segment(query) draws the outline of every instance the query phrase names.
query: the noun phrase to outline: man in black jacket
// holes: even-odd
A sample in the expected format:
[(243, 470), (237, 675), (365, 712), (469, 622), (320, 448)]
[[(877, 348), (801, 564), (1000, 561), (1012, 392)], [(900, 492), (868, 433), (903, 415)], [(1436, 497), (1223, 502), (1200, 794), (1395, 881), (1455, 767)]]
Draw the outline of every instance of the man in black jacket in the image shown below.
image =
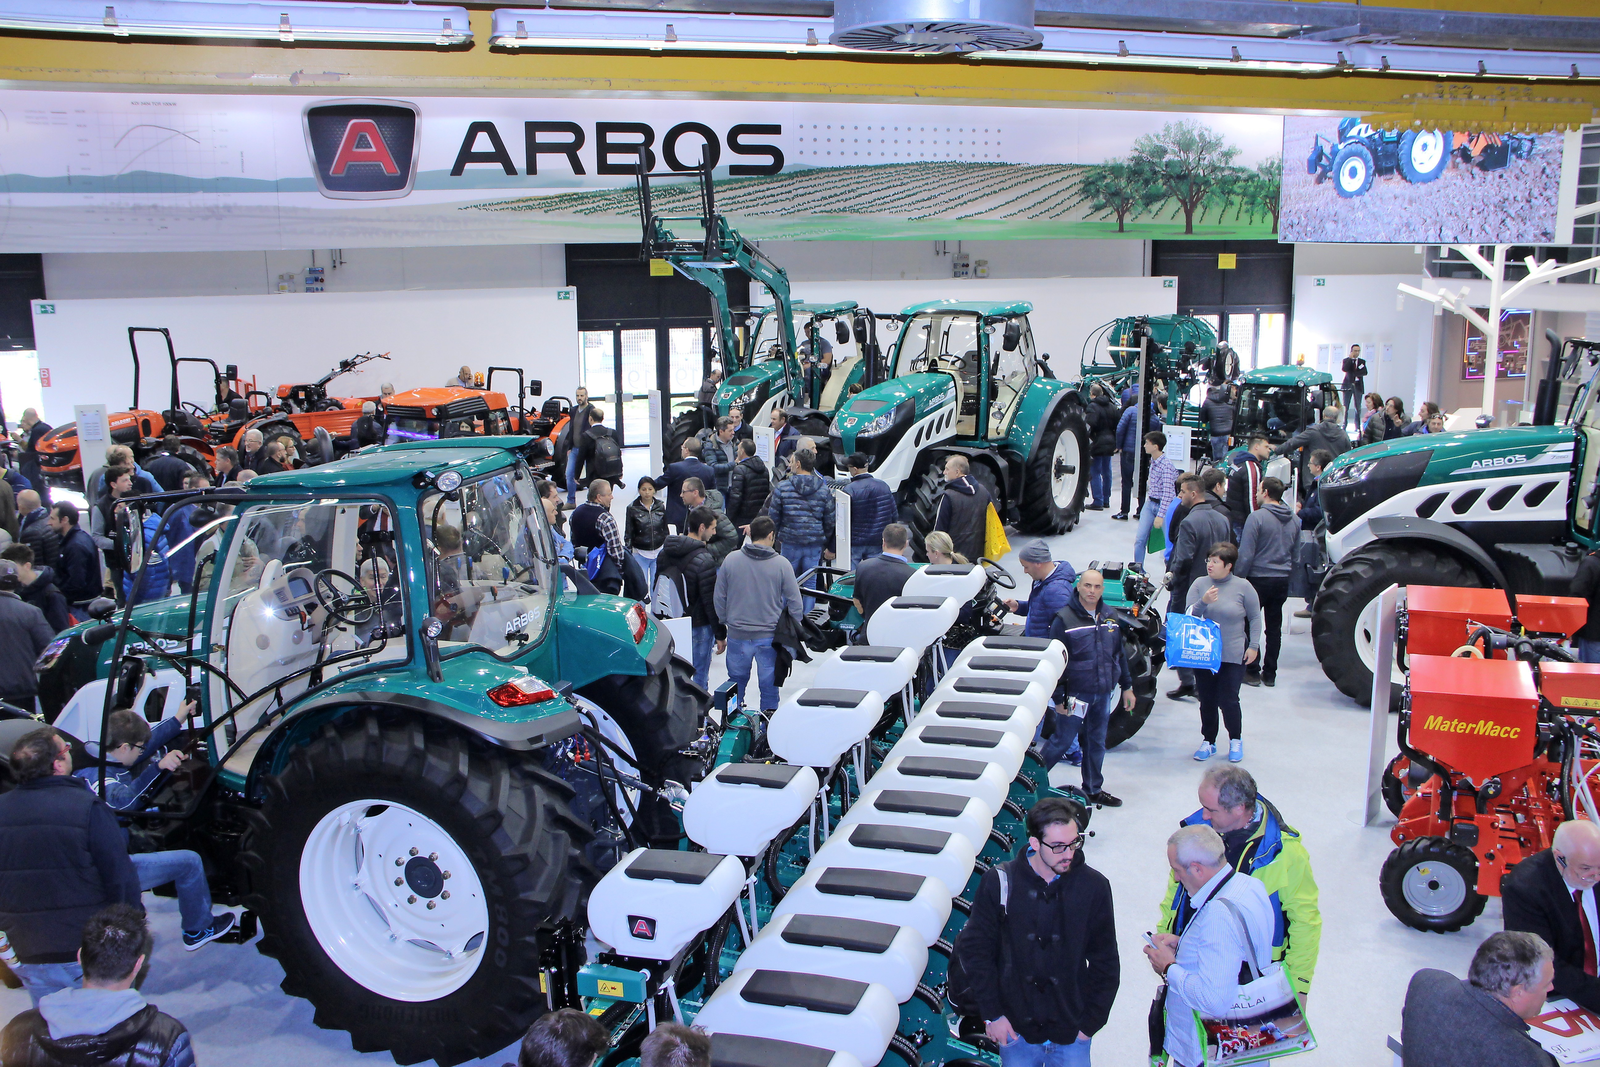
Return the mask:
[(766, 503), (771, 491), (771, 475), (767, 466), (756, 454), (756, 443), (750, 439), (740, 439), (738, 449), (739, 460), (730, 471), (728, 492), (725, 500), (727, 516), (734, 525), (742, 530), (759, 514)]
[[(1360, 344), (1352, 344), (1342, 363), (1343, 376), (1341, 386), (1341, 391), (1345, 413), (1359, 419), (1359, 410), (1357, 406), (1365, 391), (1365, 378), (1368, 372), (1366, 361), (1362, 357)], [(1344, 421), (1341, 417), (1341, 428)]]
[(146, 470), (156, 481), (164, 491), (170, 492), (182, 489), (184, 476), (194, 469), (188, 462), (181, 458), (182, 442), (176, 434), (169, 434), (163, 438), (161, 451), (154, 457), (146, 461)]
[(108, 1067), (195, 1067), (190, 1035), (182, 1023), (147, 1002), (135, 986), (151, 953), (152, 939), (142, 909), (116, 903), (96, 913), (85, 926), (78, 955), (83, 971), (83, 987), (58, 990), (33, 1010), (16, 1015), (0, 1036), (0, 1062), (17, 1067), (76, 1067), (92, 1064)]
[(42, 505), (40, 494), (31, 488), (17, 494), (17, 500), (20, 530), (19, 542), (32, 548), (34, 553), (34, 562), (41, 567), (56, 568), (61, 546), (61, 537), (50, 524), (50, 510)]
[(1597, 885), (1600, 880), (1600, 826), (1582, 818), (1559, 825), (1551, 848), (1522, 861), (1510, 870), (1501, 885), (1504, 929), (1538, 934), (1553, 950), (1555, 993), (1593, 1011), (1600, 1010), (1600, 978), (1596, 977)]
[[(1131, 711), (1135, 702), (1131, 672), (1126, 658), (1121, 626), (1103, 602), (1104, 580), (1101, 571), (1089, 568), (1078, 575), (1075, 592), (1053, 618), (1048, 636), (1063, 643), (1068, 655), (1067, 670), (1061, 677), (1055, 697), (1056, 736), (1051, 738), (1044, 761), (1048, 767), (1065, 755), (1071, 742), (1076, 736), (1082, 747), (1082, 780), (1084, 792), (1092, 802), (1108, 807), (1120, 807), (1123, 801), (1105, 791), (1102, 771), (1110, 713), (1118, 699), (1126, 711)], [(1081, 716), (1066, 714), (1071, 700), (1084, 709)]]
[(989, 490), (970, 475), (970, 464), (966, 456), (954, 453), (946, 459), (944, 466), (945, 483), (936, 510), (934, 529), (950, 535), (957, 553), (974, 562), (985, 555), (988, 510), (993, 501)]
[(691, 617), (692, 646), (691, 651), (695, 681), (703, 688), (709, 689), (709, 675), (714, 643), (719, 654), (726, 649), (726, 629), (716, 615), (714, 602), (718, 562), (709, 546), (718, 530), (718, 517), (712, 509), (703, 505), (688, 512), (687, 521), (693, 528), (688, 535), (671, 535), (666, 539), (657, 562), (658, 578), (670, 580), (676, 588), (682, 609)]
[(1091, 399), (1087, 407), (1086, 418), (1090, 441), (1091, 470), (1090, 485), (1092, 499), (1086, 510), (1105, 510), (1109, 503), (1112, 482), (1111, 461), (1116, 451), (1116, 432), (1121, 410), (1101, 385), (1097, 383), (1091, 386)]
[(863, 559), (855, 568), (854, 597), (855, 604), (862, 617), (862, 629), (875, 611), (885, 602), (901, 594), (907, 581), (914, 572), (909, 559), (909, 528), (902, 523), (890, 523), (882, 530), (880, 554)]
[(31, 713), (35, 711), (38, 683), (35, 662), (55, 637), (56, 631), (51, 628), (40, 608), (21, 599), (21, 577), (16, 563), (0, 558), (0, 699)]
[(1089, 1067), (1091, 1037), (1105, 1026), (1121, 980), (1111, 892), (1107, 878), (1087, 865), (1082, 856), (1084, 809), (1075, 802), (1063, 797), (1048, 797), (1036, 803), (1027, 816), (1028, 847), (1024, 855), (990, 869), (983, 876), (970, 915), (957, 940), (954, 953), (986, 1025), (987, 1036), (1000, 1046), (1003, 1065), (1012, 1058), (1007, 1052), (1020, 1041), (1032, 1048), (1016, 1048), (1018, 1064), (1041, 1063), (1049, 1052), (1041, 1046), (1056, 1046), (1051, 1062), (1067, 1067)]
[(60, 538), (60, 549), (57, 565), (58, 586), (71, 605), (81, 606), (103, 595), (104, 585), (100, 551), (91, 535), (80, 527), (80, 510), (70, 501), (59, 501), (52, 505), (49, 520), (51, 527)]
[(106, 905), (120, 902), (142, 908), (138, 876), (127, 852), (126, 841), (111, 810), (72, 774), (72, 752), (60, 732), (45, 726), (20, 737), (9, 756), (18, 787), (0, 796), (0, 929), (5, 930), (21, 962), (12, 967), (28, 989), (36, 1007), (41, 997), (78, 984), (83, 974), (76, 958), (85, 922)]
[(681, 459), (667, 466), (662, 477), (655, 480), (659, 491), (664, 489), (667, 512), (667, 522), (681, 532), (685, 531), (687, 510), (681, 498), (684, 481), (690, 477), (700, 479), (702, 486), (716, 486), (715, 470), (701, 459), (702, 445), (698, 439), (691, 437), (682, 443)]
[(1250, 515), (1259, 507), (1259, 489), (1265, 473), (1265, 463), (1272, 453), (1270, 442), (1265, 435), (1257, 433), (1250, 436), (1246, 450), (1235, 454), (1235, 467), (1227, 479), (1226, 501), (1230, 515), (1232, 537), (1228, 539), (1235, 545), (1241, 544), (1243, 528)]
[(47, 567), (34, 568), (34, 550), (26, 544), (13, 544), (0, 552), (0, 560), (8, 561), (15, 566), (17, 577), (16, 593), (24, 602), (39, 609), (50, 629), (58, 634), (72, 625), (68, 604), (55, 583), (54, 568)]

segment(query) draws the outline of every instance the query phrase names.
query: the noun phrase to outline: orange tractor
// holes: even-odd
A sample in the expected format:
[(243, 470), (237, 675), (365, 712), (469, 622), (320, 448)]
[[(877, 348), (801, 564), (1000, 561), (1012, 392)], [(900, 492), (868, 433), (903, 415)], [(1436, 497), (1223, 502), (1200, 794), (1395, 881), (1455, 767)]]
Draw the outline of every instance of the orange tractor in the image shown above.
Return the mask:
[[(491, 367), (486, 381), (479, 374), (480, 387), (469, 388), (453, 386), (415, 389), (392, 396), (384, 412), (388, 441), (427, 440), (464, 436), (517, 434), (544, 437), (551, 431), (548, 422), (541, 427), (539, 418), (527, 414), (526, 401), (542, 393), (542, 381), (527, 382), (521, 368)], [(492, 389), (496, 372), (517, 376), (516, 405), (510, 404), (507, 394)]]
[(1383, 865), (1380, 884), (1386, 907), (1406, 925), (1424, 931), (1450, 932), (1469, 924), (1481, 913), (1489, 896), (1499, 895), (1502, 877), (1518, 862), (1549, 847), (1558, 823), (1577, 817), (1600, 820), (1594, 789), (1600, 774), (1600, 737), (1590, 717), (1600, 710), (1600, 665), (1580, 664), (1562, 642), (1584, 624), (1588, 603), (1576, 598), (1518, 596), (1513, 607), (1503, 590), (1415, 587), (1407, 589), (1407, 609), (1402, 619), (1407, 677), (1398, 729), (1400, 753), (1389, 765), (1383, 784), (1384, 800), (1399, 819), (1390, 836), (1397, 846)]

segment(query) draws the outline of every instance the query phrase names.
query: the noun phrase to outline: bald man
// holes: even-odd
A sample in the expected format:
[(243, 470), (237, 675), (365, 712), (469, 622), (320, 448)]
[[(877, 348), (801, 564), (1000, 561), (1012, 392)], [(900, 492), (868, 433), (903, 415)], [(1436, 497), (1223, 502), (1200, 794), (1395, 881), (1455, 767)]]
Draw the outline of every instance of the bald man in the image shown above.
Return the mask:
[(1600, 826), (1588, 820), (1575, 820), (1558, 826), (1551, 848), (1517, 864), (1502, 882), (1502, 904), (1505, 930), (1535, 933), (1554, 949), (1555, 996), (1566, 997), (1593, 1011), (1600, 1010), (1600, 980), (1597, 976), (1595, 932), (1600, 929), (1595, 887), (1600, 880)]

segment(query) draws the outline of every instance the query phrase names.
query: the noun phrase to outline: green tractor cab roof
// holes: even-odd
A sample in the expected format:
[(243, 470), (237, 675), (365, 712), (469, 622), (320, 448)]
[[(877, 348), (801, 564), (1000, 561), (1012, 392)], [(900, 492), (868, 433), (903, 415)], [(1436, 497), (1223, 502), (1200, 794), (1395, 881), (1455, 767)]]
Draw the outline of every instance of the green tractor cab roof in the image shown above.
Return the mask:
[(1330, 374), (1305, 367), (1290, 365), (1266, 367), (1251, 371), (1244, 375), (1241, 380), (1244, 385), (1262, 385), (1272, 387), (1306, 387), (1331, 384), (1333, 379)]
[(912, 305), (905, 308), (902, 313), (907, 316), (941, 311), (972, 314), (984, 319), (1002, 319), (1031, 313), (1033, 305), (1027, 301), (1002, 302), (944, 299)]
[(478, 437), (409, 442), (351, 455), (337, 463), (266, 475), (253, 480), (246, 488), (311, 490), (405, 484), (417, 474), (449, 467), (468, 479), (504, 469), (516, 455), (515, 451), (534, 440), (523, 436)]

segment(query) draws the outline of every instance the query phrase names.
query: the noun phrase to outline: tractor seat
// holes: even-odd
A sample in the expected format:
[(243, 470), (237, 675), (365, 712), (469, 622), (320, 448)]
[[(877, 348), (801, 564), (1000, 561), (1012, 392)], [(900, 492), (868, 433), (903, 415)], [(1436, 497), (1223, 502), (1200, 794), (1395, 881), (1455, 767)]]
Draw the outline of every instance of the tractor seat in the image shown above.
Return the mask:
[(1026, 705), (1008, 704), (993, 700), (984, 701), (941, 698), (935, 701), (926, 701), (910, 725), (935, 724), (950, 726), (971, 726), (1005, 731), (1016, 735), (1026, 744), (1031, 743), (1041, 718), (1034, 709)]
[(980, 676), (1018, 680), (1031, 680), (1053, 690), (1064, 668), (1053, 661), (1053, 657), (1044, 657), (1009, 654), (991, 653), (973, 655), (962, 664), (957, 673), (974, 677)]
[(670, 960), (723, 916), (739, 897), (746, 879), (745, 869), (736, 857), (697, 852), (639, 848), (631, 852), (596, 884), (589, 896), (588, 913), (592, 933), (622, 956), (661, 961)]
[(952, 725), (936, 722), (925, 722), (908, 728), (890, 751), (889, 756), (924, 756), (982, 760), (998, 766), (1010, 780), (1019, 773), (1027, 753), (1028, 741), (1004, 730), (972, 725)]
[(206, 438), (206, 431), (202, 422), (191, 412), (182, 409), (162, 411), (162, 416), (167, 428), (166, 432), (187, 437)]
[(981, 851), (989, 838), (994, 820), (980, 799), (965, 794), (891, 789), (873, 789), (869, 788), (868, 794), (853, 804), (834, 832), (842, 833), (849, 827), (862, 822), (939, 830), (963, 835)]
[(849, 1053), (865, 1064), (879, 1063), (897, 1029), (900, 1016), (898, 1004), (889, 990), (882, 985), (830, 976), (778, 970), (753, 969), (737, 971), (721, 984), (695, 1018), (696, 1026), (713, 1034), (733, 1033), (798, 1042)]
[(952, 597), (963, 603), (971, 601), (981, 593), (986, 580), (982, 567), (975, 564), (931, 564), (917, 569), (909, 576), (903, 589), (903, 596), (941, 596)]
[(567, 411), (567, 407), (559, 397), (553, 397), (545, 400), (541, 406), (540, 413), (542, 418), (554, 421), (560, 418)]
[(874, 691), (888, 698), (898, 693), (914, 680), (921, 655), (921, 649), (891, 646), (859, 645), (834, 650), (819, 657), (813, 679), (815, 686)]
[(975, 843), (962, 835), (947, 831), (875, 822), (862, 822), (832, 834), (811, 862), (827, 865), (920, 874), (939, 879), (955, 893), (961, 893), (972, 873), (978, 849), (988, 837)]
[(911, 998), (927, 967), (929, 949), (916, 929), (870, 920), (828, 915), (788, 914), (769, 923), (737, 959), (734, 970), (764, 969), (807, 973), (879, 984), (887, 988), (899, 1004)]
[(801, 691), (783, 700), (771, 719), (768, 728), (768, 742), (774, 753), (787, 762), (808, 767), (830, 768), (853, 746), (867, 738), (884, 714), (884, 697), (877, 691), (812, 687)]
[(959, 794), (978, 798), (992, 818), (1000, 811), (1009, 794), (1014, 775), (974, 753), (963, 755), (960, 749), (950, 748), (947, 755), (926, 756), (891, 753), (866, 784), (872, 790), (889, 789)]
[(952, 892), (940, 879), (912, 873), (820, 865), (814, 860), (804, 875), (787, 892), (773, 911), (771, 923), (789, 914), (826, 915), (862, 919), (915, 930), (925, 946), (932, 946), (940, 937), (952, 911)]
[(711, 1067), (862, 1067), (859, 1060), (850, 1053), (782, 1040), (729, 1033), (711, 1035)]
[(1054, 639), (999, 635), (989, 635), (975, 639), (966, 646), (957, 657), (953, 667), (959, 667), (967, 660), (975, 656), (996, 654), (1007, 655), (1054, 656), (1063, 666), (1067, 658), (1065, 647), (1061, 642)]
[(682, 811), (684, 830), (695, 843), (716, 854), (748, 857), (760, 854), (777, 835), (790, 828), (806, 813), (820, 785), (817, 775), (808, 765), (733, 763), (721, 765), (695, 786)]
[(997, 672), (974, 672), (964, 666), (960, 668), (951, 668), (927, 700), (942, 699), (1002, 700), (1030, 706), (1042, 717), (1046, 708), (1051, 704), (1054, 684), (1046, 684)]
[(944, 636), (956, 622), (962, 602), (952, 597), (902, 595), (880, 605), (869, 620), (866, 629), (868, 640), (875, 645), (892, 643), (919, 649), (925, 649)]

